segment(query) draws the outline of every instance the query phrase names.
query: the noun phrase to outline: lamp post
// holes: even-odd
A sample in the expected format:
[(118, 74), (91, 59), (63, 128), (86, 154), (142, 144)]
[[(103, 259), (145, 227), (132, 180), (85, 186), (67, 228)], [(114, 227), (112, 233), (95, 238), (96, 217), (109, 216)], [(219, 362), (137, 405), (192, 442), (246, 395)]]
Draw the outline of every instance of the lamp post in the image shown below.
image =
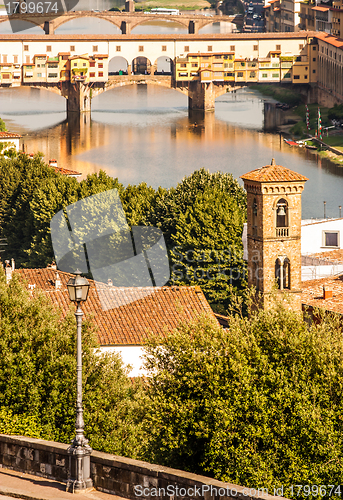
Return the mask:
[(84, 437), (84, 427), (82, 397), (82, 347), (81, 330), (83, 313), (81, 307), (81, 302), (86, 302), (90, 285), (86, 278), (81, 277), (81, 272), (77, 270), (74, 277), (70, 278), (67, 285), (70, 300), (76, 303), (77, 308), (75, 314), (77, 326), (77, 390), (76, 413), (76, 435), (71, 445), (68, 449), (69, 459), (69, 476), (67, 486), (67, 491), (78, 492), (87, 490), (93, 488), (93, 483), (90, 477), (90, 457), (92, 450), (88, 444), (88, 440)]

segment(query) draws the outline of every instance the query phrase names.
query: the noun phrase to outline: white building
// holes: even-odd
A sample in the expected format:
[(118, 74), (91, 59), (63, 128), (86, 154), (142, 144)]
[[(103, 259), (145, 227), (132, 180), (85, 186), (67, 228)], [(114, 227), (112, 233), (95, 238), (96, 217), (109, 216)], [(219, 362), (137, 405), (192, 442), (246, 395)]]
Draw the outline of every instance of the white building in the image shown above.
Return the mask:
[(8, 147), (14, 146), (17, 151), (19, 151), (19, 143), (20, 139), (22, 136), (18, 134), (14, 133), (6, 132), (0, 132), (0, 143), (8, 145)]

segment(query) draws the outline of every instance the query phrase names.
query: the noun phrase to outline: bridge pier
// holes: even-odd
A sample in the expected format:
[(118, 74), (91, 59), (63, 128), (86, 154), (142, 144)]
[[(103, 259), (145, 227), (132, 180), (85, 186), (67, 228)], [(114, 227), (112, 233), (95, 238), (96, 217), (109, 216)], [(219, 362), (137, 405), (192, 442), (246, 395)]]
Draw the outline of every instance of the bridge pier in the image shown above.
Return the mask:
[(74, 83), (66, 82), (63, 94), (67, 99), (67, 114), (74, 113), (83, 113), (91, 111), (91, 90), (89, 85), (79, 81)]
[(43, 29), (46, 35), (53, 35), (55, 27), (54, 26), (54, 22), (52, 21), (46, 21), (45, 20)]
[(216, 96), (213, 82), (208, 82), (192, 81), (189, 83), (188, 96), (188, 104), (189, 110), (213, 111), (215, 108), (215, 98)]
[(126, 34), (127, 35), (131, 33), (131, 26), (129, 22), (127, 21), (122, 21), (121, 24), (120, 28), (122, 32), (122, 34)]
[(188, 29), (188, 33), (191, 34), (198, 34), (199, 28), (199, 23), (198, 21), (190, 20), (189, 22)]

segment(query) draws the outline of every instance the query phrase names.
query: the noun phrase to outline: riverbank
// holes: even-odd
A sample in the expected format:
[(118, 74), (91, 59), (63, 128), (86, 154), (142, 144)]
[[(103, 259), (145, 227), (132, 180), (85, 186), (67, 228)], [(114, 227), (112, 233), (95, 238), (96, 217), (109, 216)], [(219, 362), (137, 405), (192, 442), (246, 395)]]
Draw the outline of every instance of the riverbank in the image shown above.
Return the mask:
[(142, 10), (154, 8), (160, 8), (179, 9), (180, 11), (197, 10), (207, 9), (211, 8), (211, 3), (206, 0), (141, 0), (143, 1), (137, 0), (136, 6), (136, 10)]
[[(307, 105), (309, 116), (309, 122), (310, 130), (307, 129), (306, 118), (306, 105), (301, 102), (302, 100), (301, 96), (290, 89), (282, 87), (277, 87), (268, 84), (264, 85), (255, 85), (251, 87), (261, 93), (271, 97), (281, 103), (285, 103), (291, 106), (291, 109), (282, 112), (285, 124), (281, 124), (277, 128), (281, 133), (291, 137), (294, 140), (301, 140), (317, 134), (318, 124), (318, 109), (320, 109), (321, 124), (323, 130), (322, 141), (318, 142), (308, 142), (309, 145), (318, 146), (313, 152), (321, 157), (325, 157), (339, 166), (343, 166), (343, 156), (339, 153), (343, 152), (343, 130), (335, 129), (332, 131), (325, 131), (324, 128), (332, 126), (332, 124), (328, 117), (329, 108), (319, 107), (317, 103)], [(337, 152), (325, 148), (328, 146), (334, 148)]]

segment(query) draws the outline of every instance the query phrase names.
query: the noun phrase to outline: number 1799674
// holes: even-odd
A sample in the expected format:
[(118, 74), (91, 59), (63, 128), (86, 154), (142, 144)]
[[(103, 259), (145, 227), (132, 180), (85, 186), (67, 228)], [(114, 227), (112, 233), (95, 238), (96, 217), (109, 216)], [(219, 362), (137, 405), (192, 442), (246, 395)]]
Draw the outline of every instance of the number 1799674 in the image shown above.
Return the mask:
[(8, 2), (5, 2), (6, 8), (8, 14), (44, 14), (53, 13), (57, 14), (59, 11), (57, 2), (41, 1), (19, 2), (21, 1), (12, 1)]

